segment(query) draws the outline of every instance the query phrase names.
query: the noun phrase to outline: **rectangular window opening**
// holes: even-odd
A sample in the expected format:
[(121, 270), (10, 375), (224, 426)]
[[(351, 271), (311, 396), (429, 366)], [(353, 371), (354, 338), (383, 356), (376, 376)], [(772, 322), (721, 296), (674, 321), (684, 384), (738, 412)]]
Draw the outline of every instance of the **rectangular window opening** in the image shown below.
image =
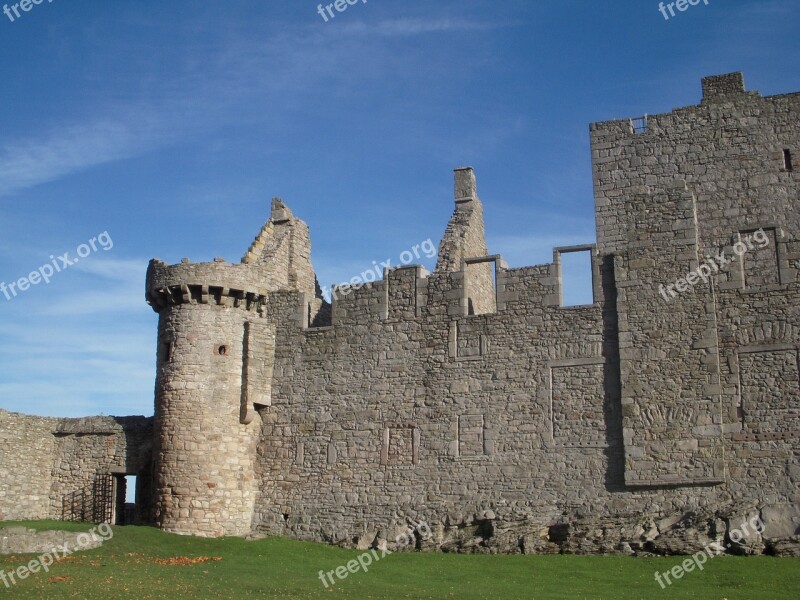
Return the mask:
[(783, 153), (784, 165), (784, 169), (787, 171), (793, 171), (793, 167), (791, 151), (788, 149), (784, 149)]
[(594, 304), (592, 258), (592, 250), (578, 250), (560, 253), (561, 281), (561, 307), (590, 305)]
[(328, 327), (332, 325), (332, 306), (327, 300), (318, 297), (307, 303), (306, 308), (305, 322), (307, 329), (312, 329)]
[(496, 268), (496, 259), (483, 259), (472, 262), (467, 261), (465, 268), (465, 288), (467, 303), (467, 315), (475, 315), (492, 314), (497, 312), (497, 291)]
[(645, 114), (644, 116), (630, 119), (630, 123), (633, 133), (638, 134), (642, 134), (648, 132), (648, 116)]

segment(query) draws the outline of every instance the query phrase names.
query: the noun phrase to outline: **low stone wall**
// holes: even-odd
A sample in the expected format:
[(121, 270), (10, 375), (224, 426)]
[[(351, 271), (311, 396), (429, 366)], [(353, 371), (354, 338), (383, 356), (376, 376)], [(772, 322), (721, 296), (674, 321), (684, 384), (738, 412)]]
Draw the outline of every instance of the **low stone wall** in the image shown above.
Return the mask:
[[(93, 506), (91, 521), (112, 520), (112, 516), (97, 510), (97, 495), (101, 493), (98, 484), (98, 475), (105, 476), (125, 474), (137, 475), (139, 491), (137, 521), (149, 521), (152, 444), (152, 418), (138, 416), (124, 417), (103, 416), (75, 419), (62, 419), (53, 433), (56, 440), (56, 449), (52, 466), (51, 509), (51, 518), (72, 520), (76, 517), (65, 514), (64, 499), (83, 498), (83, 504)], [(123, 500), (116, 498), (117, 504)]]
[(22, 527), (16, 527), (0, 528), (0, 555), (19, 554), (39, 554), (51, 552), (58, 549), (61, 554), (65, 548), (71, 552), (89, 550), (100, 547), (109, 536), (104, 537), (96, 533), (88, 532), (88, 524), (86, 532), (48, 531), (38, 531)]
[(0, 492), (0, 520), (15, 520), (42, 519), (50, 517), (50, 494), (52, 483), (52, 473), (56, 444), (53, 434), (60, 419), (36, 417), (0, 410)]
[(64, 502), (77, 494), (81, 496), (79, 504), (88, 509), (86, 516), (98, 520), (112, 519), (113, 515), (93, 515), (97, 506), (97, 477), (127, 474), (139, 475), (140, 501), (138, 520), (149, 521), (152, 444), (152, 418), (138, 417), (97, 417), (70, 419), (36, 417), (0, 410), (0, 521), (51, 519), (74, 520), (74, 515), (65, 515)]

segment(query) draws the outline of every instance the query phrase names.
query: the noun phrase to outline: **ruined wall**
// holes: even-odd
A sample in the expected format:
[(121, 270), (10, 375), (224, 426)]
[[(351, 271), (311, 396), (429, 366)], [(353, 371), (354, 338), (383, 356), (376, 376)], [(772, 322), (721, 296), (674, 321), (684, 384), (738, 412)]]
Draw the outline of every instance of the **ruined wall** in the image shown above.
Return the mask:
[(50, 492), (52, 481), (52, 470), (55, 453), (55, 440), (53, 433), (59, 420), (54, 418), (43, 418), (11, 413), (0, 409), (0, 491), (0, 520), (44, 519), (50, 516)]
[(391, 270), (386, 281), (375, 283), (336, 301), (333, 308), (333, 328), (302, 330), (294, 318), (296, 297), (271, 295), (266, 319), (278, 323), (272, 406), (263, 410), (264, 436), (260, 445), (261, 497), (257, 510), (262, 529), (316, 539), (370, 538), (410, 518), (456, 524), (491, 509), (511, 522), (535, 514), (543, 524), (561, 518), (577, 505), (602, 512), (609, 480), (621, 485), (621, 419), (603, 385), (606, 372), (613, 382), (616, 369), (613, 339), (604, 338), (608, 279), (598, 282), (599, 302), (592, 307), (564, 308), (551, 304), (556, 280), (554, 265), (514, 270), (501, 269), (498, 278), (498, 312), (475, 316), (466, 315), (462, 272), (422, 276), (419, 268)]
[(440, 242), (436, 272), (452, 272), (461, 271), (463, 259), (484, 256), (488, 254), (485, 238), (483, 215), (483, 205), (478, 196), (476, 178), (472, 168), (466, 167), (455, 170), (454, 184), (455, 206), (454, 212)]
[(281, 199), (273, 198), (271, 206), (271, 216), (242, 259), (242, 264), (254, 266), (260, 271), (259, 280), (268, 285), (269, 289), (296, 289), (306, 293), (313, 297), (320, 295), (316, 278), (311, 261), (311, 246), (309, 229), (306, 223), (294, 217), (291, 211)]
[(152, 419), (141, 417), (94, 417), (82, 419), (68, 419), (32, 417), (0, 410), (0, 464), (4, 465), (0, 473), (0, 520), (55, 519), (70, 518), (70, 510), (86, 511), (86, 517), (91, 519), (93, 510), (97, 504), (95, 500), (97, 476), (109, 476), (114, 473), (139, 475), (141, 514), (143, 519), (148, 520), (150, 492), (148, 488), (152, 441)]
[(146, 522), (151, 519), (151, 496), (153, 419), (142, 417), (114, 417), (110, 416), (60, 420), (52, 433), (55, 438), (55, 451), (52, 466), (52, 486), (50, 492), (50, 518), (68, 520), (78, 518), (98, 521), (116, 518), (107, 502), (112, 496), (107, 496), (105, 506), (100, 498), (105, 494), (113, 494), (114, 490), (102, 487), (113, 481), (113, 475), (137, 475), (137, 520)]
[[(424, 520), (437, 530), (435, 544), (447, 549), (467, 549), (479, 539), (500, 551), (559, 551), (550, 537), (550, 528), (587, 519), (608, 519), (584, 543), (583, 551), (620, 551), (623, 539), (640, 540), (639, 522), (647, 514), (652, 520), (689, 512), (710, 513), (733, 499), (726, 489), (716, 487), (637, 490), (625, 486), (613, 263), (596, 258), (595, 306), (562, 308), (553, 301), (559, 295), (556, 265), (499, 270), (497, 313), (477, 316), (464, 315), (462, 278), (456, 273), (419, 277), (425, 273), (414, 266), (389, 272), (387, 280), (366, 286), (335, 302), (333, 327), (303, 330), (299, 325), (296, 294), (272, 294), (266, 308), (266, 319), (278, 323), (271, 405), (262, 409), (263, 437), (259, 446), (259, 491), (254, 526), (263, 531), (310, 539), (367, 544), (379, 538), (390, 540), (412, 520)], [(470, 532), (464, 540), (458, 539), (460, 529)], [(596, 534), (611, 528), (604, 540)]]
[[(197, 535), (247, 534), (250, 530), (366, 546), (392, 540), (412, 522), (426, 521), (435, 533), (426, 548), (515, 552), (693, 552), (757, 515), (768, 525), (765, 534), (730, 547), (739, 552), (800, 553), (800, 466), (797, 459), (800, 434), (800, 211), (791, 155), (800, 153), (799, 94), (765, 97), (746, 91), (740, 73), (704, 79), (702, 104), (634, 122), (628, 119), (591, 125), (598, 244), (554, 250), (553, 263), (514, 269), (487, 249), (475, 175), (469, 167), (455, 170), (455, 209), (442, 240), (434, 274), (416, 265), (387, 270), (385, 279), (336, 296), (332, 306), (323, 300), (311, 266), (308, 228), (279, 200), (273, 200), (271, 216), (239, 264), (151, 261), (145, 297), (159, 315), (154, 443), (154, 521), (163, 529)], [(149, 429), (119, 422), (34, 420), (25, 439), (11, 416), (0, 430), (0, 453), (21, 443), (45, 466), (52, 455), (48, 486), (51, 506), (96, 471), (144, 467)], [(563, 308), (560, 252), (591, 250), (594, 304)], [(36, 512), (45, 483), (26, 480), (21, 496)], [(743, 256), (712, 269), (719, 254), (734, 258), (738, 248)], [(686, 286), (677, 283), (703, 268), (709, 271)]]

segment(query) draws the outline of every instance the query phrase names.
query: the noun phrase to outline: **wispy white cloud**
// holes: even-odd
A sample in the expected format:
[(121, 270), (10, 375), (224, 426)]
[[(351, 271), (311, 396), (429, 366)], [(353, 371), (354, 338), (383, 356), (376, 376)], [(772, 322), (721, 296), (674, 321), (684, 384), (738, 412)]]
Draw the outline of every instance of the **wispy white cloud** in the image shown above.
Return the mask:
[[(127, 314), (145, 313), (147, 308), (144, 302), (144, 283), (148, 260), (113, 259), (89, 256), (85, 261), (71, 267), (70, 270), (81, 273), (87, 284), (71, 286), (72, 292), (62, 294), (58, 303), (47, 303), (38, 310), (40, 314), (46, 316), (58, 316), (99, 315), (112, 313)], [(67, 276), (69, 272), (65, 272), (59, 276)]]
[(426, 18), (405, 17), (396, 19), (380, 21), (374, 24), (361, 21), (350, 22), (338, 31), (351, 34), (362, 34), (383, 36), (387, 37), (394, 36), (410, 36), (431, 33), (459, 32), (495, 29), (502, 26), (494, 23), (456, 18)]
[(42, 315), (59, 316), (98, 315), (113, 313), (122, 313), (132, 311), (144, 311), (144, 277), (143, 274), (138, 285), (126, 285), (108, 289), (96, 289), (76, 294), (66, 294), (61, 300), (42, 309)]
[(745, 21), (755, 17), (762, 18), (782, 18), (797, 12), (800, 8), (793, 2), (788, 2), (785, 0), (760, 0), (762, 1), (746, 3), (742, 6), (733, 9), (738, 16)]
[[(97, 104), (84, 118), (49, 129), (31, 132), (31, 136), (0, 139), (0, 198), (30, 187), (49, 182), (101, 165), (147, 153), (177, 141), (185, 141), (235, 117), (240, 119), (243, 100), (303, 88), (335, 71), (337, 60), (335, 53), (321, 51), (327, 42), (324, 34), (305, 35), (298, 27), (267, 40), (233, 39), (220, 36), (207, 43), (215, 43), (219, 50), (209, 53), (214, 58), (200, 67), (189, 63), (177, 68), (155, 99), (146, 91), (128, 98), (124, 104)], [(193, 55), (192, 48), (187, 48), (186, 54)]]
[[(360, 77), (375, 76), (385, 71), (385, 58), (392, 55), (390, 47), (377, 48), (367, 39), (371, 36), (394, 37), (487, 30), (505, 26), (494, 23), (449, 17), (404, 17), (375, 23), (355, 21), (340, 27), (287, 26), (263, 39), (226, 30), (198, 32), (197, 41), (185, 44), (183, 59), (171, 63), (171, 72), (158, 78), (163, 82), (156, 97), (152, 90), (145, 88), (129, 95), (123, 103), (99, 99), (96, 106), (87, 107), (86, 117), (54, 128), (32, 131), (30, 137), (0, 138), (0, 198), (31, 187), (116, 161), (138, 156), (176, 142), (184, 142), (196, 136), (207, 136), (211, 129), (242, 119), (268, 119), (279, 110), (264, 111), (262, 107), (277, 103), (277, 108), (297, 105), (297, 95), (324, 85), (342, 95), (359, 93), (353, 82)], [(136, 41), (126, 40), (123, 49), (133, 56), (139, 51)], [(198, 64), (192, 57), (199, 53), (210, 58)], [(352, 59), (353, 55), (361, 57), (356, 65)], [(187, 30), (197, 25), (186, 24)], [(139, 78), (148, 80), (144, 72)]]
[(128, 259), (108, 258), (104, 257), (97, 260), (87, 260), (71, 268), (106, 279), (109, 279), (128, 282), (132, 282), (139, 279), (139, 283), (143, 283), (145, 272), (149, 262), (145, 259)]
[(82, 123), (69, 125), (47, 132), (38, 133), (34, 137), (22, 139), (7, 139), (0, 146), (0, 196), (6, 196), (22, 189), (55, 180), (61, 177), (96, 166), (132, 156), (157, 140), (163, 141), (164, 131), (153, 118), (143, 119), (132, 113), (121, 119), (90, 119)]

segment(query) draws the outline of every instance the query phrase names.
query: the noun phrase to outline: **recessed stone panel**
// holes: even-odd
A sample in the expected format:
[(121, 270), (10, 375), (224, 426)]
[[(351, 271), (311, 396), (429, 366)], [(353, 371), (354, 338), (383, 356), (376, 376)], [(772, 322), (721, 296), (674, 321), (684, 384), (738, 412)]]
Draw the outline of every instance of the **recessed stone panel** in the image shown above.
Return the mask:
[(742, 418), (743, 432), (748, 433), (762, 434), (800, 431), (800, 374), (798, 366), (798, 351), (793, 349), (779, 351), (746, 353), (739, 356), (742, 403)]
[(605, 438), (605, 425), (603, 411), (604, 388), (603, 366), (598, 364), (563, 367), (553, 367), (551, 371), (552, 399), (552, 430), (554, 442), (560, 447), (580, 447), (590, 445), (603, 445)]
[(459, 417), (458, 431), (459, 451), (459, 457), (464, 457), (483, 456), (485, 453), (485, 447), (484, 443), (485, 435), (485, 420), (483, 415), (463, 415)]

